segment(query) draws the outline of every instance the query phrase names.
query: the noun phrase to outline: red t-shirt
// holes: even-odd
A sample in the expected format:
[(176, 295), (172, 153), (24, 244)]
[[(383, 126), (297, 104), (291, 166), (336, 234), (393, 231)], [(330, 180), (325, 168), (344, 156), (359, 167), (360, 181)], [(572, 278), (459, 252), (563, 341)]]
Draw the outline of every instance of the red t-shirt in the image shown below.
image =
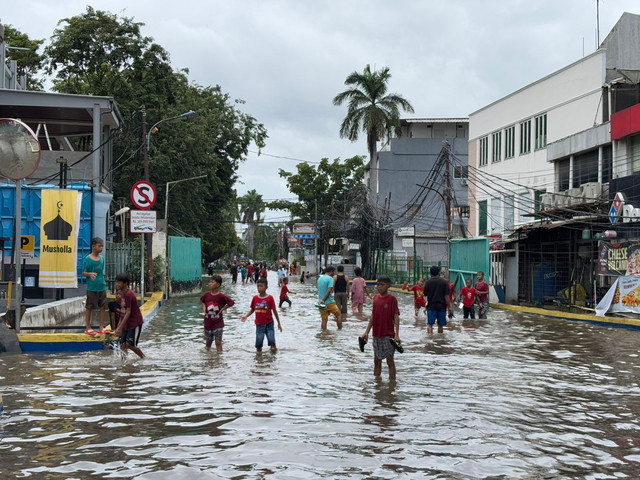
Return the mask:
[(396, 297), (391, 294), (383, 296), (376, 294), (373, 300), (372, 321), (373, 329), (373, 336), (378, 338), (389, 337), (395, 337), (395, 323), (394, 318), (395, 314), (399, 314), (399, 309)]
[(454, 303), (456, 295), (455, 285), (453, 283), (449, 283), (450, 295), (450, 300), (452, 304)]
[(263, 278), (267, 278), (267, 270), (265, 269), (261, 269), (260, 272), (260, 276)]
[(143, 318), (140, 310), (138, 304), (137, 299), (135, 293), (131, 289), (127, 289), (122, 295), (126, 310), (131, 312), (127, 321), (123, 328), (126, 330), (132, 330), (139, 326), (142, 326), (143, 322)]
[(289, 291), (289, 290), (286, 284), (283, 284), (280, 293), (280, 300), (287, 299), (287, 295)]
[(460, 294), (463, 298), (462, 301), (464, 306), (467, 307), (472, 307), (474, 303), (475, 299), (475, 288), (473, 287), (468, 288), (467, 286), (463, 287)]
[(417, 306), (422, 306), (422, 307), (426, 306), (426, 301), (424, 297), (424, 287), (421, 287), (417, 285), (415, 285), (410, 289), (414, 294), (414, 304)]
[(487, 283), (488, 282), (483, 281), (475, 283), (476, 295), (478, 297), (479, 301), (483, 302), (487, 301), (488, 297), (488, 293), (480, 293), (479, 290), (482, 291), (487, 292), (489, 291), (489, 287)]
[(206, 311), (204, 321), (204, 330), (212, 330), (224, 327), (223, 314), (218, 312), (225, 306), (233, 306), (235, 302), (224, 294), (219, 292), (216, 294), (209, 292), (205, 292), (200, 299), (200, 300), (205, 306)]
[(257, 325), (273, 323), (273, 319), (272, 312), (276, 309), (276, 305), (273, 296), (268, 295), (262, 299), (259, 295), (255, 295), (252, 300), (251, 307), (255, 313), (255, 324)]

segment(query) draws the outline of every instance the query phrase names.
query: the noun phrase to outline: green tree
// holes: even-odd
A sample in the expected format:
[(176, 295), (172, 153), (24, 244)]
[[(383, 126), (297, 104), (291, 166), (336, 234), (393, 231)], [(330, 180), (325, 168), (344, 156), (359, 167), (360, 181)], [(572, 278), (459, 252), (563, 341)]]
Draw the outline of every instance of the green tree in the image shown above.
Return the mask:
[(298, 202), (271, 202), (267, 204), (268, 208), (279, 209), (288, 208), (296, 221), (314, 223), (317, 217), (316, 233), (319, 237), (319, 245), (323, 245), (325, 254), (328, 250), (328, 239), (339, 237), (358, 239), (360, 234), (355, 227), (358, 223), (360, 213), (365, 203), (363, 178), (364, 178), (364, 156), (355, 156), (342, 161), (338, 158), (331, 161), (324, 157), (316, 167), (307, 163), (298, 163), (296, 174), (279, 169), (279, 175), (286, 179), (289, 190), (298, 197)]
[(113, 96), (125, 121), (121, 131), (114, 141), (113, 190), (115, 199), (128, 200), (131, 186), (142, 177), (142, 144), (140, 106), (146, 105), (148, 126), (193, 109), (197, 115), (160, 124), (157, 131), (150, 134), (149, 164), (150, 180), (157, 187), (159, 199), (154, 208), (162, 212), (167, 201), (164, 195), (166, 182), (203, 175), (207, 178), (172, 185), (168, 206), (169, 233), (201, 237), (206, 258), (215, 260), (237, 247), (239, 242), (234, 227), (237, 208), (234, 186), (237, 179), (237, 167), (245, 159), (251, 144), (262, 148), (267, 137), (266, 129), (253, 117), (241, 111), (242, 101), (232, 99), (218, 86), (203, 87), (189, 82), (187, 70), (173, 71), (167, 52), (151, 38), (142, 35), (143, 23), (88, 7), (83, 14), (61, 20), (46, 51), (49, 56), (48, 71), (55, 76), (53, 82), (56, 92)]
[(252, 189), (243, 196), (238, 199), (238, 203), (239, 207), (238, 216), (242, 223), (247, 224), (248, 228), (247, 235), (248, 257), (255, 258), (256, 249), (255, 248), (255, 226), (262, 222), (261, 214), (265, 212), (266, 206), (261, 195), (254, 189)]
[(280, 228), (284, 228), (283, 224), (276, 226), (268, 224), (260, 224), (255, 227), (256, 260), (265, 260), (269, 262), (274, 262), (278, 259), (278, 255), (280, 250), (278, 242), (278, 232)]
[(361, 131), (367, 134), (367, 145), (371, 162), (375, 158), (377, 141), (382, 141), (393, 133), (400, 135), (400, 109), (411, 113), (415, 112), (412, 105), (399, 94), (387, 94), (387, 84), (391, 76), (389, 68), (385, 67), (378, 71), (371, 71), (370, 65), (366, 65), (362, 73), (355, 71), (348, 76), (344, 83), (350, 87), (334, 97), (333, 104), (337, 106), (342, 105), (343, 102), (348, 101), (348, 107), (347, 114), (340, 127), (340, 138), (347, 138), (353, 142), (357, 141)]
[(8, 56), (17, 62), (18, 72), (19, 76), (25, 75), (27, 89), (40, 91), (44, 89), (42, 79), (37, 77), (44, 65), (44, 57), (37, 52), (44, 42), (44, 39), (32, 40), (25, 34), (10, 25), (5, 25), (5, 41), (9, 47)]

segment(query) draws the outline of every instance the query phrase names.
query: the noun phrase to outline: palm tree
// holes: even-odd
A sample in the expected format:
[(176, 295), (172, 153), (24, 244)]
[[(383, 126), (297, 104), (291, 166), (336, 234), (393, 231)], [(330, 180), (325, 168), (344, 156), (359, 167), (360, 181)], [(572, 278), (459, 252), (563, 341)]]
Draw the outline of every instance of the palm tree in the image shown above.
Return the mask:
[(248, 256), (253, 259), (255, 254), (254, 236), (255, 230), (255, 225), (262, 222), (261, 214), (265, 211), (265, 204), (260, 193), (259, 195), (255, 189), (249, 191), (243, 196), (238, 199), (239, 207), (238, 218), (248, 226), (247, 235)]
[(334, 97), (333, 104), (338, 106), (348, 99), (348, 108), (347, 115), (341, 124), (340, 133), (340, 138), (347, 138), (353, 142), (357, 141), (360, 129), (367, 134), (367, 144), (371, 166), (377, 150), (376, 145), (378, 141), (389, 137), (392, 132), (400, 136), (400, 108), (409, 113), (415, 112), (412, 105), (399, 94), (387, 94), (387, 83), (391, 76), (389, 68), (385, 67), (378, 71), (371, 71), (370, 65), (366, 65), (362, 73), (354, 71), (346, 79), (344, 83), (351, 87)]

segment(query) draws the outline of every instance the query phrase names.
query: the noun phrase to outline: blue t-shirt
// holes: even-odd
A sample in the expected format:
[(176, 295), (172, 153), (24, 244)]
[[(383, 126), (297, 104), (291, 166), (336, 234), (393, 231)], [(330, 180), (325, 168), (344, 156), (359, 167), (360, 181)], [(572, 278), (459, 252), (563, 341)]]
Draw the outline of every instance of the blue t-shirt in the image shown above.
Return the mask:
[[(328, 289), (334, 287), (334, 280), (332, 276), (327, 275), (323, 275), (318, 278), (317, 282), (318, 294), (318, 302), (322, 301), (326, 294)], [(332, 292), (326, 300), (324, 305), (328, 305), (335, 302), (334, 297)]]

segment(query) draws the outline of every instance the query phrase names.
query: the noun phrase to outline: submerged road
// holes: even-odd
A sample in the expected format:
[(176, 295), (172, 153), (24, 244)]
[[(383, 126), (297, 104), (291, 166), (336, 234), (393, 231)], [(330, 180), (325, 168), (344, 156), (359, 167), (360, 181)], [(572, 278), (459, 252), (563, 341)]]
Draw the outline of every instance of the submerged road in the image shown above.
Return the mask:
[[(487, 321), (463, 322), (459, 314), (442, 335), (427, 336), (425, 317), (413, 317), (412, 297), (399, 295), (404, 354), (396, 354), (397, 382), (390, 384), (385, 363), (381, 379), (374, 379), (371, 345), (362, 354), (356, 345), (369, 317), (349, 314), (340, 332), (330, 320), (328, 332), (321, 332), (314, 285), (291, 283), (293, 307), (281, 309), (282, 333), (276, 332), (279, 353), (256, 354), (254, 346), (255, 325), (239, 322), (256, 290), (255, 285), (231, 285), (228, 274), (221, 289), (238, 303), (225, 314), (224, 353), (205, 352), (198, 296), (170, 299), (144, 329), (140, 345), (148, 358), (122, 360), (115, 351), (46, 355), (0, 355), (0, 390), (6, 411), (0, 416), (0, 478), (69, 479), (102, 478), (137, 479), (311, 479), (315, 478), (438, 479), (638, 478), (640, 467), (640, 332), (492, 310)], [(278, 290), (275, 273), (270, 273), (270, 293), (277, 299)]]

